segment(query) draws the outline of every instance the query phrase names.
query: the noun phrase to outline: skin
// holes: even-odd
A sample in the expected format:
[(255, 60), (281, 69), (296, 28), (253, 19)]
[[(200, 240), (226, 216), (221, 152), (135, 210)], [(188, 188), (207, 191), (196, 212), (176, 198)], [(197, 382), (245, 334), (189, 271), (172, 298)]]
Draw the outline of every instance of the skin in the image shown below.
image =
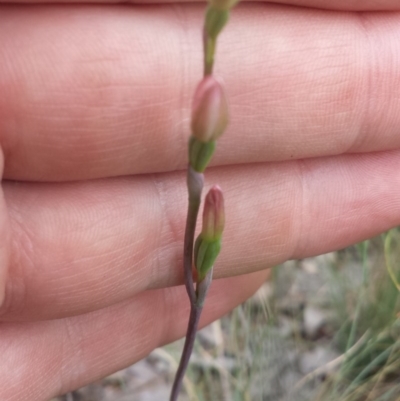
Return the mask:
[[(200, 33), (204, 5), (183, 3), (177, 4), (129, 6), (101, 5), (0, 5), (0, 129), (2, 188), (0, 203), (0, 319), (0, 398), (8, 401), (45, 400), (84, 385), (145, 357), (152, 349), (184, 335), (189, 311), (182, 275), (182, 244), (186, 206), (185, 169), (191, 98), (202, 71)], [(335, 1), (335, 11), (327, 10), (333, 1), (301, 0), (287, 4), (247, 3), (236, 8), (218, 46), (216, 72), (224, 78), (231, 106), (231, 124), (220, 141), (212, 166), (206, 173), (207, 186), (217, 183), (223, 188), (226, 201), (226, 224), (223, 249), (215, 268), (215, 281), (207, 301), (201, 326), (218, 318), (253, 294), (268, 275), (268, 268), (291, 258), (300, 258), (339, 249), (375, 235), (400, 224), (400, 40), (399, 1)]]

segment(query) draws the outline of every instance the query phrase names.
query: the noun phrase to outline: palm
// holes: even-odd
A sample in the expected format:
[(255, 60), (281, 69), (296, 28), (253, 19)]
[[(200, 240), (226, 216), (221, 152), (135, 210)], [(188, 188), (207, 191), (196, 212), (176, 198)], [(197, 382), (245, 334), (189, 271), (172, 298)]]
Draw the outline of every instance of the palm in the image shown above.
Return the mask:
[[(4, 164), (4, 199), (0, 212), (0, 284), (5, 293), (0, 334), (1, 373), (0, 398), (10, 400), (45, 400), (113, 372), (147, 355), (153, 348), (184, 335), (189, 303), (182, 285), (181, 254), (186, 203), (184, 174), (190, 98), (201, 73), (201, 44), (199, 34), (203, 5), (176, 5), (118, 6), (79, 5), (2, 6), (0, 16), (0, 92), (0, 130)], [(215, 272), (216, 279), (205, 309), (203, 325), (217, 318), (251, 295), (268, 273), (267, 268), (290, 258), (299, 258), (338, 249), (393, 227), (400, 223), (400, 99), (398, 95), (400, 14), (396, 12), (353, 14), (257, 3), (237, 7), (219, 45), (218, 68), (222, 70), (231, 101), (232, 121), (214, 159), (214, 167), (207, 172), (210, 183), (218, 180), (225, 192), (227, 224), (223, 250)], [(395, 1), (380, 2), (383, 9), (398, 8)], [(308, 5), (324, 7), (323, 0), (309, 0)]]

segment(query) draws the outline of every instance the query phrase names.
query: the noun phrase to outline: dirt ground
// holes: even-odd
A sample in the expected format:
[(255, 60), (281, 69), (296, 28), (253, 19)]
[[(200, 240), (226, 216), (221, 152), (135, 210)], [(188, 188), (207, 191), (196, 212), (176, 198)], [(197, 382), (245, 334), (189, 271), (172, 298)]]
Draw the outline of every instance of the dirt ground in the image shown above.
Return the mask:
[[(400, 390), (396, 379), (391, 379), (389, 374), (372, 387), (365, 380), (357, 387), (358, 391), (376, 391), (374, 398), (350, 394), (353, 385), (345, 367), (349, 358), (344, 358), (346, 350), (356, 351), (371, 331), (372, 326), (368, 320), (368, 305), (376, 305), (379, 300), (374, 295), (383, 288), (387, 294), (394, 289), (388, 277), (382, 237), (373, 241), (338, 252), (298, 261), (290, 261), (274, 269), (271, 280), (265, 283), (253, 297), (230, 314), (199, 332), (181, 401), (206, 401), (210, 400), (235, 401), (288, 401), (325, 400), (324, 392), (328, 385), (335, 386), (335, 391), (344, 395), (344, 400), (400, 400)], [(167, 401), (183, 343), (183, 340), (156, 350), (143, 360), (98, 382), (61, 397), (56, 401)], [(399, 317), (399, 299), (395, 298), (394, 307), (385, 313)], [(374, 336), (370, 336), (367, 343), (373, 346)], [(394, 250), (396, 258), (400, 253), (400, 247)], [(394, 338), (395, 344), (400, 343), (397, 333)], [(393, 327), (387, 323), (386, 327), (393, 333)], [(391, 325), (400, 319), (389, 319)], [(388, 359), (383, 366), (389, 366)]]

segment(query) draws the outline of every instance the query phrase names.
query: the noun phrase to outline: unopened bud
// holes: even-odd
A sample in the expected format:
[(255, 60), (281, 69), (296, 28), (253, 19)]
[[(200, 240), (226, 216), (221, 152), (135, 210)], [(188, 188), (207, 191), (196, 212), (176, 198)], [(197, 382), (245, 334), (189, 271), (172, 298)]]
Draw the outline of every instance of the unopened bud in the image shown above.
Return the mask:
[(221, 189), (217, 184), (211, 188), (206, 197), (205, 201), (203, 214), (202, 237), (208, 241), (212, 241), (221, 239), (221, 238), (225, 223), (224, 201), (223, 194)]
[(203, 224), (202, 231), (195, 242), (194, 255), (195, 266), (198, 273), (198, 281), (201, 282), (213, 266), (218, 255), (221, 249), (221, 238), (225, 223), (224, 206), (224, 201), (222, 192), (219, 186), (214, 186), (208, 193), (205, 200), (205, 204), (203, 214)]
[(202, 142), (207, 142), (214, 141), (220, 137), (226, 128), (228, 123), (228, 106), (225, 94), (222, 85), (218, 80), (211, 76), (206, 76), (200, 83), (197, 88), (194, 97), (192, 112), (192, 119), (191, 123), (192, 133), (195, 138)]
[(210, 6), (216, 9), (225, 10), (229, 10), (233, 7), (238, 3), (238, 0), (209, 0), (208, 2)]
[(195, 243), (194, 251), (195, 265), (198, 276), (198, 282), (202, 281), (213, 266), (218, 255), (221, 249), (221, 240), (209, 241), (203, 238), (201, 233), (197, 239)]

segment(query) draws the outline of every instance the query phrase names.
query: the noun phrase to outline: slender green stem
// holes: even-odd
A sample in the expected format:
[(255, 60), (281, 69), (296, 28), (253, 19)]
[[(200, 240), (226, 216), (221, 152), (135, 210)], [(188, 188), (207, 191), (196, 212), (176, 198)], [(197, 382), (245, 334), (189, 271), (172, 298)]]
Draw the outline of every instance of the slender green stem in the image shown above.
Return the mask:
[(211, 38), (207, 36), (206, 36), (204, 40), (205, 40), (204, 45), (204, 76), (211, 75), (213, 70), (214, 60), (215, 51), (216, 47), (216, 39)]
[(203, 280), (197, 283), (196, 290), (196, 305), (200, 307), (203, 307), (205, 300), (206, 296), (211, 285), (213, 273), (213, 267), (211, 267), (211, 268)]
[[(203, 174), (193, 169), (192, 166), (198, 170), (203, 171), (208, 163), (213, 151), (215, 147), (214, 143), (209, 144), (203, 152), (213, 150), (210, 154), (200, 155), (206, 162), (199, 165), (199, 163), (194, 163), (198, 155), (193, 147), (193, 141), (189, 142), (189, 158), (191, 165), (189, 165), (187, 175), (187, 184), (189, 196), (189, 200), (184, 241), (184, 253), (183, 257), (185, 285), (190, 301), (191, 309), (185, 342), (180, 362), (171, 392), (170, 401), (176, 401), (178, 397), (193, 348), (198, 325), (205, 298), (212, 280), (212, 268), (203, 280), (197, 283), (196, 289), (194, 288), (192, 267), (193, 269), (193, 256), (194, 240), (197, 218), (201, 200), (201, 195), (204, 182), (204, 178)], [(204, 75), (211, 75), (213, 67), (216, 44), (216, 38), (219, 32), (227, 22), (229, 16), (229, 12), (215, 13), (209, 17), (211, 25), (209, 28), (215, 33), (210, 36), (205, 24), (203, 32), (204, 60)]]
[(202, 282), (197, 283), (195, 296), (196, 300), (191, 303), (191, 308), (185, 342), (181, 358), (172, 389), (170, 399), (170, 401), (176, 401), (178, 397), (186, 370), (192, 353), (197, 330), (199, 321), (205, 300), (208, 291), (212, 281), (213, 268), (212, 267)]
[(195, 232), (198, 213), (201, 200), (201, 196), (204, 180), (203, 174), (194, 171), (189, 165), (187, 175), (187, 184), (189, 195), (188, 207), (184, 243), (184, 253), (183, 257), (185, 285), (191, 304), (195, 304), (196, 300), (196, 296), (193, 281), (193, 275), (192, 271), (193, 263), (193, 249)]
[(200, 305), (196, 302), (198, 297), (194, 287), (192, 268), (193, 266), (193, 256), (194, 240), (197, 218), (201, 200), (201, 195), (204, 184), (204, 174), (195, 171), (189, 164), (187, 172), (187, 185), (189, 197), (184, 243), (184, 253), (183, 257), (185, 286), (190, 300), (191, 309), (185, 342), (180, 362), (171, 392), (170, 401), (176, 401), (178, 397), (193, 348), (198, 325), (204, 301)]
[(202, 310), (202, 306), (200, 306), (194, 303), (191, 303), (191, 309), (185, 342), (180, 362), (175, 378), (170, 397), (170, 401), (177, 401), (183, 380), (190, 358), (193, 348), (197, 330), (198, 325)]

